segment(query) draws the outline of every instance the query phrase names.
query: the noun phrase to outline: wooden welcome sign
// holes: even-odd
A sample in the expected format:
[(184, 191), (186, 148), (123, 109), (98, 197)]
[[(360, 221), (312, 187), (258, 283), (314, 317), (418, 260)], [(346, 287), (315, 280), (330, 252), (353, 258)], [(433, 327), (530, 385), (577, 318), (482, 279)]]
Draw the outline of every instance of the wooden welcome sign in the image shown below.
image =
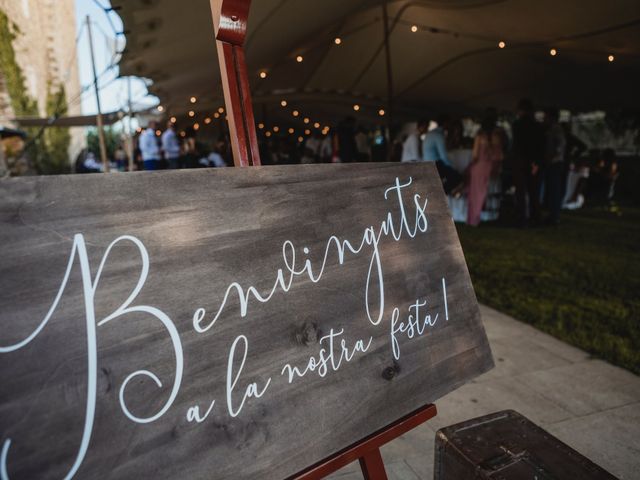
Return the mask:
[(284, 479), (434, 400), (492, 367), (492, 360), (468, 272), (434, 165), (364, 164), (185, 171), (151, 173), (21, 178), (0, 182), (0, 470), (2, 479), (65, 478), (151, 478)]

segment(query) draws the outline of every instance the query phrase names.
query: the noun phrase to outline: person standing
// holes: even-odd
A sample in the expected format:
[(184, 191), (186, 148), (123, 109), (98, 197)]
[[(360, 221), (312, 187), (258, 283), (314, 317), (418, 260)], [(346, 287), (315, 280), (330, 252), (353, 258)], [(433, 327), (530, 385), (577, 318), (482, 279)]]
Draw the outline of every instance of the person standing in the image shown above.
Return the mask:
[(472, 161), (468, 169), (468, 213), (467, 224), (477, 226), (480, 222), (481, 213), (487, 194), (489, 181), (492, 174), (498, 170), (500, 163), (503, 159), (503, 148), (502, 131), (497, 126), (497, 117), (494, 109), (488, 109), (482, 122), (481, 127), (475, 138), (473, 148)]
[(523, 99), (518, 103), (517, 112), (517, 119), (513, 122), (512, 133), (513, 138), (511, 155), (513, 181), (515, 188), (516, 221), (518, 226), (525, 227), (530, 219), (537, 223), (540, 218), (540, 181), (541, 173), (540, 169), (544, 146), (544, 139), (542, 127), (535, 121), (533, 103), (528, 99)]
[(181, 147), (175, 129), (175, 124), (168, 121), (166, 130), (163, 133), (161, 137), (161, 144), (165, 159), (168, 164), (168, 168), (173, 169), (179, 168), (180, 164)]
[(422, 160), (421, 147), (421, 137), (426, 131), (428, 123), (424, 119), (417, 122), (416, 129), (409, 134), (403, 143), (402, 146), (401, 162), (417, 162)]
[(559, 113), (557, 108), (550, 108), (545, 111), (545, 152), (544, 156), (545, 162), (545, 174), (546, 187), (549, 210), (549, 215), (547, 219), (547, 224), (556, 225), (559, 223), (559, 218), (563, 197), (563, 182), (565, 167), (564, 162), (565, 158), (566, 140), (563, 128), (558, 122), (559, 118)]
[(426, 162), (435, 162), (438, 173), (440, 177), (446, 194), (454, 193), (462, 184), (463, 177), (455, 169), (448, 158), (446, 146), (445, 131), (445, 127), (448, 119), (444, 114), (440, 114), (435, 127), (428, 131), (422, 145), (422, 160)]
[(139, 146), (142, 157), (144, 170), (157, 170), (161, 168), (161, 164), (160, 151), (156, 134), (157, 123), (152, 120), (148, 122), (147, 130), (146, 128), (139, 137)]
[(355, 137), (355, 118), (351, 116), (347, 117), (338, 125), (336, 134), (337, 144), (337, 152), (341, 162), (348, 163), (356, 161), (358, 152)]

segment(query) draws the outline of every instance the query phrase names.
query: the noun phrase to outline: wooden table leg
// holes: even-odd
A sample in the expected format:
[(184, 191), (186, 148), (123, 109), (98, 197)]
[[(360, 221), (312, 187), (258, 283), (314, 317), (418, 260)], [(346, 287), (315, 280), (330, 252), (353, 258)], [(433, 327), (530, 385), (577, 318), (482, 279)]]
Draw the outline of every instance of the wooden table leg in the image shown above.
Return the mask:
[(387, 480), (387, 476), (381, 454), (380, 449), (375, 449), (368, 452), (359, 459), (360, 466), (365, 480)]

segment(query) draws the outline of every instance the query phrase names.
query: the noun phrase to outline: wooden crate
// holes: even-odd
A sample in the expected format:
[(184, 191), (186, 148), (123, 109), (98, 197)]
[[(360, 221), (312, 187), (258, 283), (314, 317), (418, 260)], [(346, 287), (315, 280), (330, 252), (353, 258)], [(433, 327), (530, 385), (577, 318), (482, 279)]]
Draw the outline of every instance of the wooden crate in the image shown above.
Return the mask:
[(507, 410), (476, 418), (441, 429), (436, 434), (434, 480), (488, 479), (513, 480), (560, 480), (569, 479), (573, 480), (616, 479), (612, 475), (517, 412), (511, 410)]

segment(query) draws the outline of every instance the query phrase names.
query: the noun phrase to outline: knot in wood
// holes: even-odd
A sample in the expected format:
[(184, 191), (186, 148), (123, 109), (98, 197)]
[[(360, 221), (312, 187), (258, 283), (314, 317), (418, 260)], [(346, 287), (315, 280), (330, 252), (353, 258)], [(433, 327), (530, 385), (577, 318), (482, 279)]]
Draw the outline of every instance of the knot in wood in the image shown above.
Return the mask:
[(296, 339), (297, 343), (302, 344), (307, 346), (309, 345), (318, 343), (320, 337), (320, 333), (315, 323), (306, 322), (296, 334)]
[(382, 378), (389, 381), (393, 379), (400, 371), (400, 365), (394, 359), (393, 365), (385, 368), (382, 373)]

